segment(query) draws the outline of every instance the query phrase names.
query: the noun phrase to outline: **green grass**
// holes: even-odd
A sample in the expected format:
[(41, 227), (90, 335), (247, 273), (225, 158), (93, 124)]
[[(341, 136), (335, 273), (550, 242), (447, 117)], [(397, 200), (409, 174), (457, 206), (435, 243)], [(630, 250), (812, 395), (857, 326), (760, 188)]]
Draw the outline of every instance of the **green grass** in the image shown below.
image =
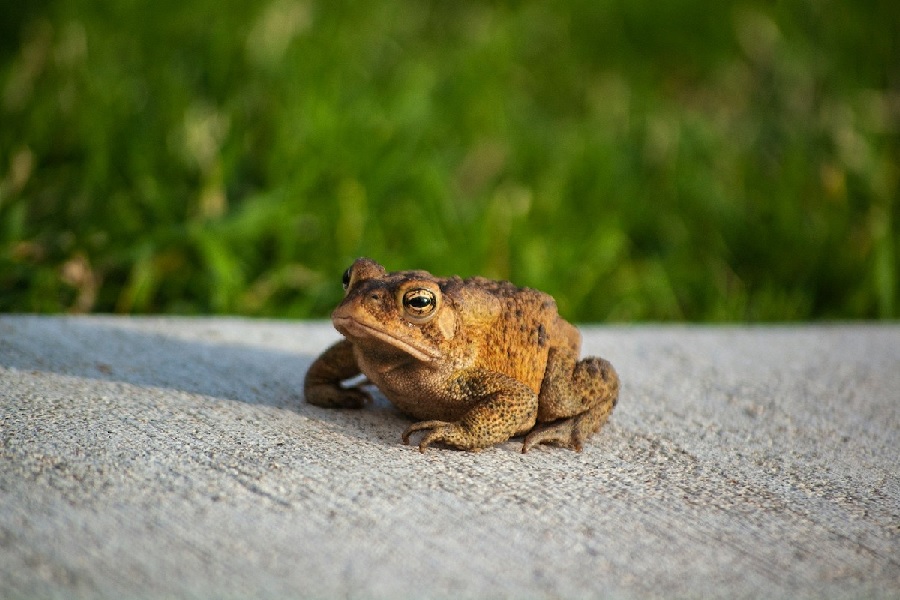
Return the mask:
[(891, 0), (851, 0), (724, 3), (708, 1), (318, 2), (300, 0), (160, 2), (60, 0), (4, 8), (0, 37), (0, 311), (232, 314), (322, 318), (340, 300), (340, 274), (357, 255), (368, 255), (392, 269), (425, 268), (437, 274), (487, 275), (550, 291), (566, 316), (579, 321), (683, 320), (742, 321), (897, 318), (898, 314), (898, 185), (900, 170), (900, 8)]

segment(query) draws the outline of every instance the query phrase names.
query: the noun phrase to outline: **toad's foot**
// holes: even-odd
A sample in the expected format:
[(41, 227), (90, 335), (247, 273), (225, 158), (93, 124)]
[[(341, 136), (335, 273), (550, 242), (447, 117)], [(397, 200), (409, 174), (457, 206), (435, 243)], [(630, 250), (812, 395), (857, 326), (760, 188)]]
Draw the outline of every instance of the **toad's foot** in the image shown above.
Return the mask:
[(421, 440), (418, 446), (421, 453), (433, 442), (439, 442), (462, 449), (476, 450), (481, 448), (459, 423), (433, 420), (411, 424), (402, 434), (402, 440), (404, 444), (409, 444), (410, 435), (418, 431), (430, 430)]
[(579, 415), (536, 428), (526, 436), (522, 449), (523, 454), (536, 445), (541, 444), (551, 444), (571, 448), (578, 452), (582, 451), (584, 441), (599, 429), (608, 419), (613, 407), (612, 402), (596, 406)]

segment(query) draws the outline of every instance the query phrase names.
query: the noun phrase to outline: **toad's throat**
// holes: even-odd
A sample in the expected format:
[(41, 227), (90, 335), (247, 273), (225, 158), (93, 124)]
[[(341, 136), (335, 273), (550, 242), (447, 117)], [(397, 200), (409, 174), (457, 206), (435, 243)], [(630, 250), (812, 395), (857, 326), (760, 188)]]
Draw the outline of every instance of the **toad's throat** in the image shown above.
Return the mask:
[(413, 344), (409, 341), (401, 339), (386, 332), (348, 317), (333, 317), (332, 321), (336, 329), (346, 337), (355, 338), (375, 338), (384, 342), (397, 349), (402, 351), (423, 362), (429, 362), (440, 358), (441, 354), (438, 350)]

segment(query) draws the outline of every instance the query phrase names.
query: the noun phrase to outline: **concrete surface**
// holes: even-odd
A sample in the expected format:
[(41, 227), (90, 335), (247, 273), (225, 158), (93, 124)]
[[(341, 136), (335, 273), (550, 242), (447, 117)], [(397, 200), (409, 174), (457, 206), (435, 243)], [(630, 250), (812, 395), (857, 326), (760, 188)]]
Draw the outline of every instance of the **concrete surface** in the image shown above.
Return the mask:
[(477, 454), (436, 448), (423, 455), (399, 442), (407, 421), (384, 401), (364, 411), (330, 411), (305, 405), (300, 392), (305, 367), (337, 335), (328, 324), (220, 319), (143, 319), (0, 316), (0, 590), (4, 598), (184, 597), (457, 598), (706, 597), (737, 598), (900, 597), (900, 326), (894, 324), (797, 327), (609, 327), (584, 329), (586, 350), (612, 360), (625, 384), (612, 422), (580, 453), (546, 447), (521, 455), (517, 440)]

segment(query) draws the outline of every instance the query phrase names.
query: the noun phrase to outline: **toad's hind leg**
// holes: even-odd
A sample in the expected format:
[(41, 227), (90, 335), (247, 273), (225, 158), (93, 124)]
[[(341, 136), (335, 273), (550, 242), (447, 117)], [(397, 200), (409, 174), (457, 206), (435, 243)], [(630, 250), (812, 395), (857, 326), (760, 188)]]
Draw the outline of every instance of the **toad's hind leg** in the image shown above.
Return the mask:
[(569, 447), (581, 452), (583, 442), (602, 427), (617, 403), (619, 388), (619, 380), (616, 372), (610, 363), (602, 358), (590, 357), (577, 361), (577, 355), (567, 348), (554, 348), (550, 351), (545, 375), (539, 397), (538, 422), (543, 423), (526, 436), (522, 451), (526, 452), (535, 445), (545, 443)]

